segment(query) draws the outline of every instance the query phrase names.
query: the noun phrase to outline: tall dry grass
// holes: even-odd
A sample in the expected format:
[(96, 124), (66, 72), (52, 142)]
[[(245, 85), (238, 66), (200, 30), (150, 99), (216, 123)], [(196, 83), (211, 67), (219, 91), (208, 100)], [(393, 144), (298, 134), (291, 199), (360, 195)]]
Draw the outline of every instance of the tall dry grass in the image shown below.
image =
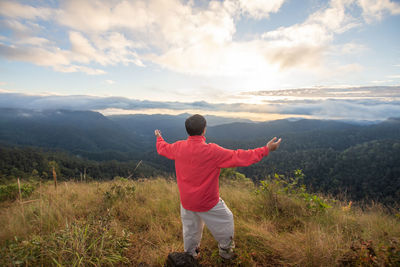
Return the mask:
[[(50, 184), (45, 184), (30, 197), (39, 201), (26, 204), (23, 208), (16, 202), (5, 202), (0, 208), (0, 238), (1, 246), (0, 265), (9, 266), (29, 266), (44, 265), (109, 266), (113, 265), (142, 266), (162, 266), (169, 252), (183, 251), (182, 232), (179, 211), (180, 207), (178, 190), (175, 181), (161, 178), (136, 181), (125, 180), (105, 182), (79, 183), (70, 182), (59, 184), (57, 190)], [(235, 237), (237, 258), (229, 262), (222, 261), (218, 254), (217, 244), (208, 230), (204, 231), (199, 262), (204, 266), (393, 266), (400, 263), (400, 220), (394, 216), (385, 213), (378, 204), (367, 212), (356, 208), (342, 209), (347, 203), (335, 203), (332, 208), (319, 211), (311, 210), (305, 201), (296, 197), (272, 191), (267, 194), (259, 191), (250, 181), (230, 181), (224, 180), (221, 184), (221, 196), (233, 212), (235, 220)]]

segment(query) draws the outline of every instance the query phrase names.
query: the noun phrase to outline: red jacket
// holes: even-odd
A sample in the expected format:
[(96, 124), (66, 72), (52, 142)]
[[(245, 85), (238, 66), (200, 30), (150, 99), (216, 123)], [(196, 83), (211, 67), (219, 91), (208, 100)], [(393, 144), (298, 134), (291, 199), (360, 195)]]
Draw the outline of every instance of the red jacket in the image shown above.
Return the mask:
[(215, 206), (219, 200), (219, 179), (220, 169), (232, 167), (247, 166), (260, 161), (265, 156), (267, 156), (269, 151), (267, 146), (250, 150), (229, 150), (212, 143), (206, 144), (204, 136), (189, 136), (187, 140), (178, 141), (172, 144), (165, 142), (162, 137), (158, 137), (156, 145), (159, 154), (175, 161), (175, 165), (178, 188), (179, 188), (181, 204), (185, 209), (198, 212), (204, 212), (209, 210)]

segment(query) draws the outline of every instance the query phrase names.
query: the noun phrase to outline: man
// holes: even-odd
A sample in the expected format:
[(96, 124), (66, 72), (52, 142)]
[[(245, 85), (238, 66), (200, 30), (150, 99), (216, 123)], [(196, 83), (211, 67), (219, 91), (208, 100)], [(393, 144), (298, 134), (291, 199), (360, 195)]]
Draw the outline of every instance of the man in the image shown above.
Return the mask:
[(275, 150), (279, 147), (281, 140), (276, 141), (276, 137), (269, 141), (266, 146), (250, 150), (229, 150), (212, 143), (205, 143), (206, 121), (203, 116), (197, 114), (188, 118), (185, 123), (186, 130), (189, 135), (188, 140), (183, 140), (170, 144), (164, 141), (159, 130), (155, 130), (155, 134), (157, 138), (156, 148), (159, 154), (175, 161), (175, 165), (178, 188), (179, 188), (181, 205), (181, 217), (183, 228), (184, 250), (196, 258), (198, 255), (198, 250), (202, 236), (204, 224), (205, 223), (218, 243), (219, 251), (220, 256), (226, 259), (231, 259), (234, 255), (233, 251), (234, 245), (234, 225), (232, 213), (219, 196), (219, 176), (221, 168), (248, 166), (259, 161), (271, 151)]

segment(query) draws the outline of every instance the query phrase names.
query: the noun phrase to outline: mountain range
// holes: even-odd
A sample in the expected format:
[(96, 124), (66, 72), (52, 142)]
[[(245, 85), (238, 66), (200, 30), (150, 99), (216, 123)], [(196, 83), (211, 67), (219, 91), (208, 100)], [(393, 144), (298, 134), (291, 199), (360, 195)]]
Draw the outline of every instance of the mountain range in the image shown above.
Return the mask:
[[(284, 174), (289, 177), (295, 169), (303, 169), (305, 176), (304, 183), (316, 191), (327, 192), (360, 200), (365, 198), (383, 200), (391, 203), (400, 201), (400, 118), (394, 118), (374, 123), (346, 122), (329, 120), (289, 119), (261, 122), (212, 116), (207, 116), (208, 123), (207, 132), (207, 142), (213, 142), (231, 149), (247, 149), (264, 145), (274, 136), (281, 137), (283, 141), (280, 149), (253, 166), (237, 169), (256, 181), (261, 180), (276, 173)], [(174, 169), (173, 162), (157, 155), (155, 148), (154, 129), (160, 129), (166, 141), (171, 142), (187, 138), (184, 123), (189, 114), (174, 115), (121, 115), (105, 116), (97, 112), (89, 111), (6, 109), (0, 109), (0, 144), (4, 147), (37, 147), (54, 150), (61, 150), (80, 157), (98, 161), (115, 160), (121, 162), (126, 162), (131, 160), (142, 161), (160, 170), (172, 173)]]

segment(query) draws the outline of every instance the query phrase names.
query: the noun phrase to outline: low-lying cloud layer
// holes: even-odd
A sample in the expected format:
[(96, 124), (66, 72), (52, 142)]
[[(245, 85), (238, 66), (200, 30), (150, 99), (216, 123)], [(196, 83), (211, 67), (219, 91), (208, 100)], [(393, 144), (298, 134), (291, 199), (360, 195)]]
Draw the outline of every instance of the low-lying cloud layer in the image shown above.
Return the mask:
[(170, 110), (177, 111), (194, 110), (206, 114), (212, 114), (218, 112), (230, 113), (233, 118), (238, 113), (259, 114), (260, 119), (265, 115), (265, 120), (269, 120), (269, 114), (281, 114), (287, 117), (300, 116), (323, 119), (370, 120), (382, 120), (392, 117), (400, 117), (400, 86), (384, 87), (331, 88), (292, 89), (288, 90), (266, 91), (246, 93), (246, 95), (261, 97), (261, 104), (250, 104), (244, 100), (239, 103), (228, 104), (220, 103), (209, 103), (204, 101), (196, 102), (175, 102), (145, 101), (120, 97), (100, 97), (81, 95), (62, 96), (58, 95), (31, 95), (19, 93), (0, 92), (0, 108), (49, 109), (88, 110), (96, 110), (100, 111), (110, 109), (139, 112), (143, 110)]
[(372, 98), (376, 99), (387, 98), (400, 98), (400, 93), (399, 86), (374, 86), (370, 87), (358, 87), (324, 88), (311, 88), (291, 89), (268, 91), (260, 91), (241, 93), (244, 95), (252, 95), (261, 97), (276, 96), (292, 98), (332, 98), (339, 99), (337, 98), (350, 99), (354, 98), (357, 99), (361, 99)]

